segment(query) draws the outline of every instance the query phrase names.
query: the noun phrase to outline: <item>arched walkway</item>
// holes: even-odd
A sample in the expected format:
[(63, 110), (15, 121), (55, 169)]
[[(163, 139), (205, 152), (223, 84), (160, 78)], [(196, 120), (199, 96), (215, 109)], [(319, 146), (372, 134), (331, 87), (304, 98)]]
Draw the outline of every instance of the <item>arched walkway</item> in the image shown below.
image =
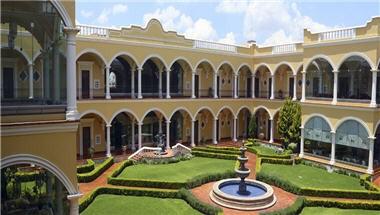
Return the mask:
[(306, 70), (306, 81), (305, 85), (306, 93), (306, 99), (332, 99), (333, 97), (334, 80), (333, 67), (329, 62), (330, 61), (323, 58), (315, 58), (311, 63), (307, 65)]
[(240, 109), (237, 114), (237, 138), (240, 139), (246, 139), (250, 137), (251, 137), (251, 134), (249, 132), (249, 127), (250, 121), (253, 116), (249, 108), (248, 107), (244, 107)]
[(274, 78), (273, 82), (274, 86), (274, 97), (277, 99), (283, 99), (287, 97), (288, 97), (292, 98), (294, 93), (294, 82), (295, 80), (293, 74), (294, 72), (291, 66), (287, 63), (281, 63), (275, 69), (273, 78)]
[(272, 98), (272, 76), (271, 78), (272, 75), (270, 70), (268, 66), (265, 65), (261, 65), (256, 69), (255, 74), (254, 90), (256, 99), (257, 98), (268, 98), (266, 99)]
[(194, 146), (194, 142), (192, 138), (194, 134), (193, 134), (192, 130), (193, 122), (192, 118), (190, 114), (187, 110), (181, 109), (176, 111), (171, 115), (170, 122), (169, 136), (170, 138), (170, 146), (173, 146), (178, 143), (187, 144)]
[(217, 91), (218, 97), (222, 98), (224, 97), (228, 98), (233, 98), (235, 95), (234, 90), (236, 85), (237, 88), (237, 75), (235, 75), (235, 70), (234, 72), (233, 68), (229, 62), (225, 62), (219, 66), (217, 72)]
[(170, 98), (170, 70), (166, 67), (164, 62), (158, 57), (152, 57), (145, 60), (142, 66), (141, 83), (141, 89), (143, 97), (154, 98), (162, 98), (165, 92), (166, 98)]
[(214, 115), (211, 110), (207, 108), (203, 108), (199, 110), (195, 113), (194, 120), (194, 134), (195, 144), (197, 145), (202, 144), (206, 144), (207, 142), (211, 142), (215, 144), (217, 144), (217, 128), (218, 120)]
[(252, 72), (249, 66), (247, 65), (242, 65), (237, 72), (238, 72), (237, 89), (237, 97), (242, 98), (251, 98), (252, 96), (252, 88), (254, 84), (254, 77)]
[(218, 84), (217, 85), (218, 81), (217, 71), (214, 70), (214, 68), (210, 62), (206, 60), (202, 60), (197, 64), (196, 68), (195, 81), (194, 86), (195, 84), (195, 97), (198, 98), (206, 97), (211, 98), (216, 98), (218, 97), (217, 92), (219, 91)]
[(270, 114), (269, 110), (263, 107), (259, 107), (255, 109), (254, 113), (256, 125), (256, 128), (255, 137), (261, 140), (270, 141), (268, 142), (273, 142), (273, 132), (272, 128), (273, 128), (272, 118)]
[(235, 142), (237, 141), (237, 120), (232, 110), (228, 107), (224, 107), (218, 112), (217, 119), (218, 117), (217, 124), (217, 138), (218, 142), (227, 140), (231, 140)]

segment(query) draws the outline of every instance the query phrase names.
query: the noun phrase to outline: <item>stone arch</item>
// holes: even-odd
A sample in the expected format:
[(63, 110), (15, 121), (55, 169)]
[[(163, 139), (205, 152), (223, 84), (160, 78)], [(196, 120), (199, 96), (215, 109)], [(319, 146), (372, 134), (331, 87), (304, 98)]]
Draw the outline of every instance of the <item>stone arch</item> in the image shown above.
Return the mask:
[(207, 110), (211, 113), (214, 118), (216, 118), (216, 116), (212, 109), (206, 106), (203, 106), (201, 107), (196, 111), (194, 115), (194, 120), (196, 118), (199, 113), (203, 110)]
[(237, 73), (238, 74), (239, 74), (241, 69), (245, 67), (247, 67), (250, 73), (253, 74), (252, 69), (250, 65), (246, 63), (242, 63), (241, 66), (240, 64), (237, 70), (236, 69)]
[(223, 110), (228, 109), (230, 111), (234, 118), (236, 118), (236, 115), (232, 108), (230, 106), (224, 105), (226, 106), (221, 107), (218, 112), (217, 111), (216, 117), (219, 118), (219, 115)]
[(81, 112), (78, 118), (80, 119), (86, 115), (89, 114), (94, 114), (102, 118), (106, 124), (109, 124), (106, 117), (100, 112), (94, 109), (89, 109), (91, 110), (87, 110), (83, 112)]
[(251, 109), (252, 108), (248, 108), (250, 107), (243, 105), (245, 106), (241, 106), (237, 111), (235, 114), (237, 117), (241, 111), (245, 109), (247, 109), (252, 116), (253, 112)]
[(253, 114), (256, 114), (258, 110), (263, 109), (268, 113), (270, 120), (274, 119), (273, 118), (273, 117), (270, 111), (267, 107), (261, 105), (257, 107), (256, 107), (253, 112)]
[(307, 69), (313, 61), (319, 58), (321, 58), (327, 61), (333, 69), (333, 70), (337, 70), (337, 68), (331, 59), (331, 58), (325, 55), (319, 54), (321, 55), (316, 55), (314, 56), (310, 59), (309, 60), (305, 65), (304, 69), (307, 70)]
[(53, 0), (49, 0), (56, 9), (61, 16), (62, 19), (64, 23), (67, 27), (74, 28), (73, 21), (72, 23), (71, 19), (64, 6), (63, 6), (61, 1)]
[(230, 62), (225, 60), (226, 61), (221, 62), (218, 66), (216, 71), (218, 74), (218, 72), (223, 65), (228, 65), (232, 70), (233, 74), (236, 74), (237, 72), (234, 67)]
[(343, 56), (337, 65), (336, 69), (339, 69), (346, 60), (351, 57), (356, 56), (363, 58), (370, 66), (372, 70), (376, 69), (374, 64), (370, 58), (365, 54), (360, 52), (350, 52)]
[(110, 118), (109, 122), (106, 123), (109, 125), (110, 125), (115, 118), (116, 117), (121, 113), (125, 113), (130, 114), (139, 122), (140, 122), (139, 119), (135, 113), (131, 110), (126, 108), (121, 108), (123, 109), (120, 109), (113, 113), (112, 117)]
[(175, 62), (179, 61), (183, 61), (187, 63), (191, 70), (193, 71), (194, 69), (192, 65), (189, 60), (182, 56), (180, 56), (174, 59), (173, 60), (169, 65), (169, 68), (171, 68)]
[(255, 76), (259, 68), (264, 67), (265, 67), (269, 70), (270, 74), (274, 74), (273, 73), (271, 69), (268, 64), (264, 63), (261, 63), (257, 65), (254, 70), (254, 74)]
[(151, 112), (153, 111), (154, 113), (155, 111), (158, 112), (163, 115), (164, 119), (166, 120), (170, 120), (170, 118), (168, 118), (168, 117), (165, 113), (165, 112), (158, 108), (151, 108), (147, 110), (143, 115), (139, 121), (139, 123), (142, 123), (147, 115)]
[(350, 117), (352, 116), (343, 118), (337, 122), (334, 128), (335, 131), (337, 131), (340, 126), (344, 124), (344, 122), (345, 122), (349, 120), (357, 121), (360, 124), (364, 127), (366, 131), (369, 136), (369, 137), (373, 137), (374, 136), (370, 129), (369, 129), (367, 125), (364, 121), (359, 118), (355, 117)]
[(28, 54), (23, 51), (21, 51), (21, 49), (19, 47), (15, 46), (14, 49), (10, 49), (2, 44), (1, 49), (6, 49), (13, 50), (20, 54), (22, 56), (23, 56), (27, 63), (30, 64), (32, 63), (32, 59), (28, 56)]
[(312, 114), (306, 118), (302, 124), (302, 126), (300, 127), (304, 128), (308, 121), (309, 122), (312, 118), (317, 117), (322, 118), (329, 126), (331, 131), (334, 132), (335, 132), (334, 126), (333, 125), (329, 119), (324, 115), (316, 113), (315, 113), (313, 114)]
[(295, 69), (293, 67), (290, 63), (286, 61), (283, 61), (281, 62), (276, 65), (274, 71), (273, 69), (273, 74), (271, 75), (275, 75), (277, 71), (281, 66), (285, 65), (289, 67), (291, 70), (293, 75), (295, 73)]
[(111, 60), (107, 63), (107, 67), (108, 65), (110, 67), (113, 61), (118, 57), (126, 56), (132, 59), (133, 63), (137, 64), (135, 65), (141, 67), (142, 67), (142, 65), (138, 65), (138, 62), (136, 57), (130, 53), (125, 51), (122, 51), (117, 53), (110, 59)]
[(217, 72), (217, 70), (215, 68), (214, 64), (212, 64), (209, 60), (205, 59), (201, 59), (201, 60), (197, 62), (194, 68), (195, 69), (197, 69), (202, 63), (206, 63), (209, 64), (213, 71), (213, 72)]
[(101, 59), (104, 65), (107, 65), (107, 62), (103, 55), (98, 51), (96, 49), (90, 48), (86, 48), (88, 49), (85, 49), (79, 52), (76, 57), (76, 61), (78, 61), (79, 58), (83, 55), (89, 53), (93, 54)]
[(161, 62), (166, 69), (168, 69), (171, 67), (168, 67), (168, 64), (166, 62), (160, 55), (156, 54), (153, 54), (149, 55), (146, 57), (145, 58), (141, 63), (141, 64), (138, 66), (142, 68), (145, 63), (150, 59), (152, 60), (156, 58), (157, 59)]
[(177, 111), (181, 111), (181, 110), (185, 112), (189, 115), (192, 120), (194, 120), (194, 118), (191, 113), (188, 109), (182, 106), (180, 107), (178, 107), (174, 109), (168, 117), (169, 120), (172, 118)]
[(2, 166), (1, 164), (1, 168), (5, 168), (14, 165), (29, 163), (32, 163), (42, 167), (46, 169), (57, 177), (65, 187), (71, 195), (76, 194), (78, 194), (78, 190), (64, 173), (62, 170), (53, 163), (48, 160), (38, 156), (29, 154), (15, 154), (6, 157), (1, 160)]

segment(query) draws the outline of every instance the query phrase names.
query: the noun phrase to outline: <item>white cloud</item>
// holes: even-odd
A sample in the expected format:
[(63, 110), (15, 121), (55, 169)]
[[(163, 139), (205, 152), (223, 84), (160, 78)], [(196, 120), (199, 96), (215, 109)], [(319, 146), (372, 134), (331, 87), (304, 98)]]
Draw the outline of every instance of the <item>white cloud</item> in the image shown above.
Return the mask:
[(107, 9), (103, 9), (102, 11), (96, 19), (96, 20), (98, 23), (103, 25), (104, 24), (108, 22), (108, 17), (110, 16), (111, 12), (111, 10)]
[(216, 7), (217, 11), (227, 13), (244, 13), (243, 33), (246, 40), (256, 40), (263, 41), (264, 45), (273, 44), (279, 44), (303, 40), (303, 29), (306, 28), (316, 31), (321, 31), (331, 29), (332, 27), (324, 25), (315, 21), (309, 16), (302, 15), (295, 2), (281, 0), (279, 1), (251, 1), (247, 3), (246, 1), (236, 1), (224, 0)]
[(219, 39), (218, 42), (228, 44), (236, 44), (235, 34), (232, 32), (230, 32), (226, 34), (224, 38)]
[(143, 20), (145, 25), (153, 18), (158, 19), (162, 24), (165, 30), (171, 30), (176, 31), (183, 34), (188, 38), (204, 40), (215, 40), (218, 38), (217, 33), (212, 25), (211, 21), (201, 18), (194, 21), (190, 16), (183, 13), (174, 7), (169, 5), (166, 9), (157, 9), (152, 13), (148, 13), (143, 16)]
[(114, 6), (113, 4), (112, 10), (112, 14), (114, 15), (122, 13), (124, 13), (128, 10), (128, 6), (125, 4), (115, 4)]
[(81, 16), (85, 18), (89, 18), (93, 16), (94, 15), (93, 11), (81, 10), (80, 12)]

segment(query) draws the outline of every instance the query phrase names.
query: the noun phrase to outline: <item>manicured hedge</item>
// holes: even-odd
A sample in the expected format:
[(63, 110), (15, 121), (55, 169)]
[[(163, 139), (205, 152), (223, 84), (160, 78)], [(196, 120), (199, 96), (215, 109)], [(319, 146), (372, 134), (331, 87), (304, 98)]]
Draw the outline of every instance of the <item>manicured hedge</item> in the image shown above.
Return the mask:
[(99, 176), (114, 163), (114, 161), (113, 157), (109, 157), (111, 158), (108, 158), (94, 169), (90, 172), (87, 173), (77, 174), (78, 182), (83, 183), (85, 183), (90, 182), (94, 180)]
[(305, 202), (304, 206), (307, 207), (327, 207), (331, 208), (350, 209), (354, 209), (373, 210), (380, 210), (380, 202), (356, 201), (335, 201), (319, 199), (307, 199)]
[(83, 173), (92, 172), (90, 171), (94, 170), (95, 166), (95, 162), (91, 159), (87, 159), (86, 161), (88, 162), (86, 164), (77, 166), (77, 173)]
[(219, 159), (235, 160), (237, 159), (237, 155), (226, 154), (216, 153), (207, 152), (197, 151), (192, 150), (192, 155), (200, 157), (214, 158)]
[(284, 189), (284, 190), (298, 195), (311, 196), (327, 197), (346, 198), (367, 199), (380, 200), (380, 192), (368, 191), (345, 190), (325, 189), (320, 189), (303, 187), (299, 187), (284, 179), (271, 175), (261, 172), (257, 172), (256, 179)]
[(201, 152), (214, 153), (226, 154), (239, 155), (240, 153), (240, 151), (232, 150), (227, 150), (214, 148), (202, 147), (197, 147), (192, 149), (192, 152), (197, 151)]
[(272, 154), (272, 155), (261, 153), (259, 151), (252, 147), (248, 146), (247, 149), (250, 152), (255, 154), (260, 157), (270, 158), (285, 159), (290, 159), (291, 157), (291, 155), (289, 154)]
[[(261, 163), (279, 164), (284, 165), (291, 165), (293, 164), (293, 160), (291, 159), (277, 159), (273, 158), (261, 157)], [(295, 158), (294, 161), (295, 164), (300, 164), (302, 159), (300, 158)]]
[(42, 172), (35, 171), (31, 172), (23, 172), (19, 171), (15, 173), (16, 180), (20, 182), (26, 182), (35, 181), (37, 177), (43, 177)]
[(360, 184), (366, 188), (367, 190), (374, 191), (380, 191), (380, 190), (377, 186), (372, 183), (371, 182), (371, 175), (367, 174), (364, 174), (360, 176)]
[(105, 194), (121, 195), (136, 196), (146, 196), (160, 198), (171, 198), (182, 199), (187, 202), (190, 206), (204, 214), (215, 215), (221, 213), (222, 211), (221, 209), (201, 202), (192, 195), (188, 190), (182, 189), (178, 191), (176, 190), (153, 190), (155, 189), (150, 190), (144, 189), (145, 190), (139, 189), (121, 188), (101, 187), (98, 188), (86, 198), (80, 202), (79, 209), (80, 213), (84, 211), (94, 200), (98, 195)]
[(226, 151), (231, 151), (240, 152), (239, 148), (241, 147), (228, 147), (224, 146), (224, 147), (217, 146), (213, 146), (207, 145), (206, 148), (221, 150)]
[(305, 199), (304, 197), (298, 197), (296, 201), (290, 206), (286, 208), (279, 210), (271, 212), (265, 212), (259, 214), (261, 215), (291, 215), (300, 214), (303, 209), (304, 205)]

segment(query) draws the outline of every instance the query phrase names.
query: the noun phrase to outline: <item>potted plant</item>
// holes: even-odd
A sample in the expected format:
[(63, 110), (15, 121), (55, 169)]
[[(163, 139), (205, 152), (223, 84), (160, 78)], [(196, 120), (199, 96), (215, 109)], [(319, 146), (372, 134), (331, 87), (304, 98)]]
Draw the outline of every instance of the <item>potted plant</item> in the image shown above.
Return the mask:
[(125, 152), (126, 152), (127, 148), (127, 144), (124, 142), (122, 145), (122, 151)]
[(95, 152), (95, 148), (94, 147), (89, 147), (88, 149), (88, 153), (89, 153), (91, 160), (93, 157)]

